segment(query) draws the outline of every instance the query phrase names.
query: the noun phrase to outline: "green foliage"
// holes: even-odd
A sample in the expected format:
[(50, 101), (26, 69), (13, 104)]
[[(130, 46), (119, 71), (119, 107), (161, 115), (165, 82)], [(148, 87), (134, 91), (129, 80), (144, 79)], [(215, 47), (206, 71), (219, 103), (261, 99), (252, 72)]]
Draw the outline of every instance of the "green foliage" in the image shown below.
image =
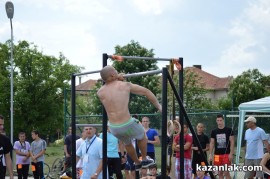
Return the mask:
[[(128, 73), (133, 73), (153, 70), (157, 69), (157, 60), (126, 60), (122, 62), (113, 61), (113, 65), (118, 72), (127, 74)], [(141, 46), (138, 42), (132, 41), (130, 43), (122, 47), (118, 45), (115, 48), (115, 54), (125, 56), (137, 56), (152, 57), (154, 56), (153, 49), (149, 50)], [(153, 113), (157, 111), (153, 105), (144, 97), (135, 95), (130, 95), (130, 101), (129, 108), (131, 113)], [(156, 95), (160, 93), (159, 80), (158, 75), (148, 75), (141, 77), (133, 77), (126, 80), (142, 86), (143, 86), (149, 89)], [(91, 101), (90, 110), (90, 114), (102, 114), (102, 106), (98, 98), (96, 93), (91, 93), (90, 96)], [(101, 83), (97, 83), (94, 90), (100, 89)]]
[[(63, 127), (63, 90), (70, 87), (69, 81), (71, 73), (75, 73), (80, 71), (80, 67), (71, 65), (66, 57), (61, 52), (58, 58), (46, 55), (39, 51), (37, 47), (25, 41), (20, 41), (14, 48), (14, 124), (14, 130), (16, 134), (20, 131), (23, 130), (29, 134), (33, 129), (37, 129), (43, 134), (55, 134), (57, 129)], [(0, 64), (8, 64), (8, 51), (7, 44), (0, 44)], [(6, 70), (0, 70), (0, 76), (5, 79), (1, 83), (9, 81)], [(8, 96), (10, 86), (6, 84), (6, 88), (3, 100), (8, 102), (9, 94)], [(10, 106), (9, 102), (0, 103), (1, 108), (5, 107), (6, 109)], [(5, 113), (6, 118), (9, 119), (9, 115)], [(9, 123), (7, 120), (6, 125), (6, 129)]]
[[(188, 69), (184, 69), (184, 100), (183, 102), (187, 110), (191, 111), (195, 109), (215, 109), (216, 107), (212, 104), (211, 100), (206, 97), (206, 93), (209, 91), (204, 88), (204, 84), (200, 83), (201, 78), (195, 73)], [(170, 109), (173, 103), (172, 92), (172, 91), (169, 86), (168, 92), (169, 100), (168, 100), (169, 107)], [(177, 87), (178, 85), (178, 74), (177, 74), (173, 76), (174, 83)], [(179, 106), (176, 100), (175, 101), (175, 106)]]
[[(118, 72), (127, 74), (128, 73), (134, 73), (147, 71), (154, 70), (158, 69), (156, 60), (125, 60), (124, 62), (120, 62), (116, 61), (113, 62), (113, 65)], [(118, 45), (115, 48), (115, 54), (125, 56), (137, 56), (150, 57), (154, 57), (153, 49), (149, 50), (142, 46), (137, 42), (133, 41), (130, 42), (130, 43), (122, 47)], [(153, 105), (144, 97), (139, 96), (135, 95), (131, 95), (130, 98), (130, 103), (129, 108), (131, 113), (153, 113), (157, 111)], [(160, 92), (159, 79), (158, 75), (145, 75), (147, 76), (139, 77), (134, 77), (127, 79), (132, 83), (137, 84), (145, 87), (149, 89), (156, 95)]]
[(266, 96), (267, 94), (267, 90), (266, 86), (269, 81), (268, 82), (269, 79), (262, 74), (260, 73), (258, 69), (252, 69), (254, 70), (249, 70), (244, 72), (240, 75), (235, 78), (231, 84), (229, 90), (229, 97), (233, 99), (234, 101), (234, 106), (238, 106), (243, 102), (245, 102), (261, 98)]
[(218, 109), (223, 110), (232, 110), (232, 99), (227, 97), (224, 97), (220, 98), (217, 102)]

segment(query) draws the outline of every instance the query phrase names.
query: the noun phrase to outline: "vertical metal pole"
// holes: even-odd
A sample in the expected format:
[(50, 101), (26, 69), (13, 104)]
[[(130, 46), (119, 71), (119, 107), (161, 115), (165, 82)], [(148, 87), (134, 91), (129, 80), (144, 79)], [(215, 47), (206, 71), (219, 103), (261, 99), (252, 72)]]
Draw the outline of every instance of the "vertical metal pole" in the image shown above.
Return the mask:
[(10, 17), (11, 33), (11, 47), (10, 64), (10, 70), (11, 76), (10, 83), (11, 87), (10, 91), (11, 95), (10, 102), (10, 113), (11, 130), (10, 132), (11, 142), (13, 145), (13, 122), (14, 124), (13, 117), (13, 111), (14, 111), (13, 107), (13, 103), (14, 99), (13, 100), (14, 95), (13, 86), (14, 81), (13, 78), (13, 31), (12, 20)]
[[(180, 147), (180, 178), (183, 179), (184, 179), (184, 131), (184, 125), (183, 127), (184, 121), (184, 117), (183, 113), (180, 108), (179, 111), (179, 121), (181, 125), (181, 131), (179, 135), (180, 135), (179, 141)], [(179, 63), (181, 64), (182, 68), (183, 69), (179, 71), (179, 95), (183, 102), (184, 100), (184, 91), (184, 81), (183, 64), (183, 58), (179, 58)]]
[(161, 155), (161, 178), (166, 178), (167, 157), (167, 146), (166, 142), (167, 132), (167, 82), (168, 72), (167, 68), (162, 68), (162, 138)]
[[(105, 109), (103, 105), (102, 109), (103, 117), (102, 121), (103, 121), (102, 129), (103, 131), (103, 160), (103, 179), (107, 179), (107, 131), (106, 133), (107, 129), (107, 114)], [(103, 62), (103, 67), (107, 66), (107, 62), (108, 56), (105, 52), (102, 56)]]
[(76, 77), (73, 73), (71, 76), (71, 118), (72, 136), (72, 178), (76, 178), (76, 145), (76, 112), (76, 92), (75, 88), (76, 82)]
[(67, 98), (66, 100), (67, 96), (67, 91), (65, 87), (64, 92), (64, 127), (63, 125), (64, 132), (64, 136), (66, 136), (66, 123), (67, 125), (66, 116), (66, 112)]

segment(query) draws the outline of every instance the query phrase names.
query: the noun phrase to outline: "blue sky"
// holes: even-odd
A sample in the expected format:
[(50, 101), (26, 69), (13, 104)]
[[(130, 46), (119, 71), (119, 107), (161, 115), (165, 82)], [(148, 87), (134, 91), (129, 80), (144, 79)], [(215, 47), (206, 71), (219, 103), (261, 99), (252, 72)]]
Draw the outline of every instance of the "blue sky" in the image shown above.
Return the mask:
[[(13, 0), (15, 11), (13, 22), (15, 43), (20, 40), (26, 40), (35, 44), (46, 54), (57, 56), (61, 51), (69, 59), (70, 63), (85, 67), (85, 71), (99, 70), (102, 66), (102, 53), (112, 54), (116, 45), (125, 45), (132, 40), (138, 41), (142, 45), (149, 49), (154, 49), (155, 56), (169, 58), (184, 57), (184, 66), (201, 65), (203, 70), (220, 77), (235, 76), (249, 69), (257, 68), (265, 75), (270, 75), (270, 0), (264, 0), (192, 0), (77, 0)], [(4, 7), (6, 1), (0, 0), (0, 42), (4, 42), (10, 38), (10, 25)], [(165, 66), (167, 62), (160, 62), (159, 67)], [(83, 79), (96, 78), (96, 76), (88, 76)]]

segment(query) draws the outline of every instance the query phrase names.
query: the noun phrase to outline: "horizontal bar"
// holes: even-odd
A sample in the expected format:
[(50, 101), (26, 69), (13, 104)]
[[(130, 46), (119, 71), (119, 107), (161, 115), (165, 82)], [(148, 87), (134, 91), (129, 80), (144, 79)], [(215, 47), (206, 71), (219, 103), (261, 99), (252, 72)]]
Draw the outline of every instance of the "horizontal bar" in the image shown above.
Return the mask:
[(139, 72), (138, 73), (124, 74), (123, 77), (126, 78), (133, 77), (137, 77), (141, 76), (150, 75), (162, 73), (162, 70), (155, 70), (151, 71)]
[(80, 73), (72, 74), (75, 76), (80, 76), (90, 74), (98, 73), (102, 70), (95, 70), (97, 71), (93, 71)]
[[(130, 59), (137, 60), (135, 59), (142, 60), (150, 60), (165, 61), (170, 61), (176, 58), (159, 58), (149, 57), (145, 57), (131, 56), (120, 56), (124, 59)], [(114, 55), (108, 55), (108, 58), (114, 59), (113, 56)]]
[(76, 124), (77, 127), (102, 127), (102, 124)]

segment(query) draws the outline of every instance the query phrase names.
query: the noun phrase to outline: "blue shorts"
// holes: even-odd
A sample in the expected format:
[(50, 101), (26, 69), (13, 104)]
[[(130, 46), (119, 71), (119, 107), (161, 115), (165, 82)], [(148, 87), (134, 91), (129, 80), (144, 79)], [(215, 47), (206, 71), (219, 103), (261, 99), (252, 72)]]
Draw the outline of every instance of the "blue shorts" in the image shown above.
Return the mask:
[(132, 118), (130, 118), (126, 123), (120, 124), (115, 125), (115, 124), (108, 123), (109, 128), (111, 133), (120, 140), (126, 145), (127, 145), (131, 144), (133, 139), (141, 140), (144, 138), (145, 132), (143, 127), (139, 121), (139, 120)]

